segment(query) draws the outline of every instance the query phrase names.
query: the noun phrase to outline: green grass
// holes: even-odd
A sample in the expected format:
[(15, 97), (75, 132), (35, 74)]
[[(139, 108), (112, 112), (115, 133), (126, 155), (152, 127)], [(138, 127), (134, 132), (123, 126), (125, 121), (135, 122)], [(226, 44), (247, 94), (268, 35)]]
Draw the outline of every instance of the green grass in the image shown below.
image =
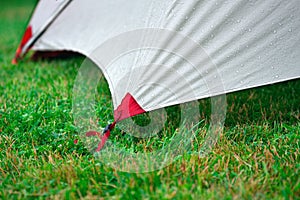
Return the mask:
[[(175, 162), (160, 170), (147, 173), (127, 173), (118, 171), (99, 162), (84, 146), (80, 140), (77, 146), (73, 142), (80, 134), (74, 123), (72, 111), (72, 95), (73, 85), (83, 58), (76, 58), (68, 60), (43, 61), (33, 62), (27, 58), (16, 66), (10, 64), (32, 8), (35, 1), (13, 1), (13, 3), (3, 3), (3, 9), (0, 14), (0, 195), (1, 199), (75, 199), (79, 198), (86, 199), (208, 199), (300, 199), (300, 120), (300, 92), (300, 80), (296, 80), (235, 93), (227, 95), (228, 107), (224, 131), (213, 152), (204, 158), (185, 154)], [(97, 106), (96, 111), (99, 118), (99, 126), (105, 126), (112, 118), (112, 108), (110, 95), (106, 84), (102, 83), (103, 88), (98, 87)], [(179, 107), (168, 108), (169, 119), (162, 132), (151, 144), (151, 148), (159, 148), (172, 135), (178, 124)], [(147, 140), (139, 140), (115, 128), (111, 140), (134, 151), (145, 151)], [(199, 105), (203, 129), (209, 124), (210, 100), (200, 100)], [(136, 118), (137, 123), (143, 123), (147, 116)]]

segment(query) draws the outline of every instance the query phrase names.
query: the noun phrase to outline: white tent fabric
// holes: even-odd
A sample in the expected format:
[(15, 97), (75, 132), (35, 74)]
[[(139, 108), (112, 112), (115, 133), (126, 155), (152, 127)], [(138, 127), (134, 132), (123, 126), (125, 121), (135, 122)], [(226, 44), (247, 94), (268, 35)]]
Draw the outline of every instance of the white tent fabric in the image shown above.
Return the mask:
[[(53, 0), (40, 0), (35, 12), (30, 22), (31, 27), (45, 27), (32, 46), (33, 50), (45, 51), (70, 50), (84, 54), (94, 61), (100, 68), (108, 81), (112, 95), (115, 111), (115, 118), (119, 120), (133, 115), (167, 106), (226, 93), (288, 80), (300, 78), (300, 5), (298, 0), (237, 0), (233, 1), (221, 0), (134, 0), (128, 1), (122, 0), (106, 1), (92, 0), (84, 1), (78, 0), (54, 2)], [(122, 109), (126, 109), (123, 104), (130, 104), (134, 101), (134, 106), (121, 115)]]
[(66, 0), (46, 1), (42, 1), (44, 0), (40, 1), (36, 8), (34, 13), (34, 17), (32, 17), (29, 23), (30, 24), (32, 25), (32, 31), (33, 35), (37, 35), (44, 31), (46, 27), (50, 24), (59, 13), (70, 1), (71, 0)]
[(40, 1), (35, 10), (33, 16), (30, 21), (20, 45), (18, 49), (17, 50), (15, 58), (12, 63), (16, 63), (16, 59), (17, 59), (22, 55), (26, 53), (27, 51), (44, 32), (51, 24), (60, 13), (71, 1), (72, 0), (62, 0), (50, 1), (46, 1), (42, 0), (44, 1)]

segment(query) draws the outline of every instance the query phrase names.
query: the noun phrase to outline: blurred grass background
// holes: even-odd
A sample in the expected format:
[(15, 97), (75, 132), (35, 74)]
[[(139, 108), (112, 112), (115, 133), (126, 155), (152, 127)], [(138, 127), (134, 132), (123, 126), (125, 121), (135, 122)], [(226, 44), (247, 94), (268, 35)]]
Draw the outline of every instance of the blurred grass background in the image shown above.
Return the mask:
[[(228, 106), (224, 132), (212, 153), (207, 158), (200, 158), (187, 154), (166, 168), (150, 173), (133, 174), (121, 172), (100, 163), (81, 143), (75, 146), (73, 142), (79, 133), (74, 125), (72, 113), (72, 91), (75, 78), (83, 59), (79, 57), (66, 60), (50, 60), (33, 62), (27, 57), (17, 65), (10, 64), (36, 1), (34, 0), (1, 1), (0, 26), (0, 194), (1, 199), (102, 199), (239, 199), (300, 199), (300, 158), (299, 154), (300, 136), (300, 113), (300, 81), (296, 80), (234, 93), (227, 95)], [(104, 81), (96, 100), (100, 103), (97, 109), (103, 127), (112, 118), (112, 108), (110, 94)], [(111, 140), (133, 148), (146, 146), (145, 141), (138, 140), (116, 129)], [(206, 125), (209, 125), (210, 103), (209, 99), (199, 100), (200, 114)], [(175, 129), (178, 111), (178, 107), (168, 108), (171, 118), (165, 132)]]

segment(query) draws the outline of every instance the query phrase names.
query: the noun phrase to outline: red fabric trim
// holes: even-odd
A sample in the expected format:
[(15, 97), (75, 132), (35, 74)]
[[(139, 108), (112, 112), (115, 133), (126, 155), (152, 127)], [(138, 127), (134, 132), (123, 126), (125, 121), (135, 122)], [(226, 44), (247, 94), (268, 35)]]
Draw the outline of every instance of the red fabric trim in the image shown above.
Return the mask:
[(141, 114), (146, 112), (138, 103), (130, 93), (127, 93), (123, 99), (121, 103), (118, 107), (114, 112), (114, 117), (117, 122), (127, 118), (132, 117), (136, 115)]
[(20, 46), (23, 47), (24, 47), (24, 46), (29, 40), (32, 36), (32, 26), (28, 26), (21, 41), (21, 42)]
[(26, 29), (20, 44), (16, 52), (14, 59), (12, 61), (13, 64), (16, 64), (18, 59), (19, 59), (23, 48), (30, 39), (32, 36), (32, 26), (28, 26), (27, 29)]
[(98, 152), (102, 149), (110, 135), (110, 130), (109, 130), (105, 133), (104, 134), (101, 138), (101, 140), (98, 144), (98, 146), (95, 151), (96, 152)]
[(86, 133), (87, 138), (88, 137), (93, 136), (98, 136), (100, 139), (100, 135), (102, 135), (98, 132), (94, 131), (90, 131)]
[[(102, 136), (101, 135), (99, 132), (95, 131), (90, 131), (86, 133), (86, 135), (87, 137), (96, 136), (100, 139), (100, 143), (99, 141), (97, 148), (96, 147), (95, 152), (99, 152), (103, 147), (108, 139), (110, 135), (110, 133), (114, 128), (116, 124), (116, 122), (113, 122), (113, 123), (107, 126), (104, 130), (104, 132)], [(75, 140), (74, 142), (76, 145), (78, 141), (75, 143)]]

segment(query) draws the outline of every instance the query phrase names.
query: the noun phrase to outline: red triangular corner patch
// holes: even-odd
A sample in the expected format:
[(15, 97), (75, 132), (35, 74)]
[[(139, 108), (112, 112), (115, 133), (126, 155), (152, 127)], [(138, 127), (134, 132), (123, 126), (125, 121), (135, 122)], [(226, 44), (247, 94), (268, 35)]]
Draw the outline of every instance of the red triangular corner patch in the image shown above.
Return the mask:
[(14, 59), (12, 60), (12, 64), (17, 64), (18, 59), (19, 59), (23, 48), (30, 39), (32, 36), (32, 27), (30, 26), (28, 26), (24, 34), (20, 44), (16, 52)]
[(146, 112), (138, 103), (130, 93), (127, 93), (123, 99), (121, 103), (118, 107), (114, 112), (114, 117), (116, 121), (120, 121), (127, 118), (132, 117), (136, 115), (141, 114)]

